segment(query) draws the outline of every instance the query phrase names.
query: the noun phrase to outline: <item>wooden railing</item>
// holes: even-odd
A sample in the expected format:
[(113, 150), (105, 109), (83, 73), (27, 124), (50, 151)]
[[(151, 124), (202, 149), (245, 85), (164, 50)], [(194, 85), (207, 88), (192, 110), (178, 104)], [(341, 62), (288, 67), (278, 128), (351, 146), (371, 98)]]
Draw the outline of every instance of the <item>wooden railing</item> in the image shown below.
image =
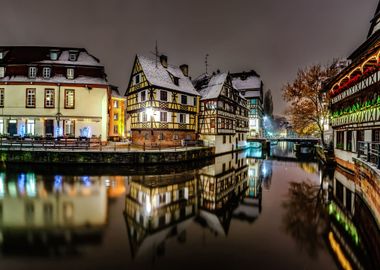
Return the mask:
[(357, 148), (358, 158), (361, 158), (368, 162), (374, 164), (379, 170), (380, 168), (380, 142), (371, 142), (359, 141), (361, 142), (357, 142)]

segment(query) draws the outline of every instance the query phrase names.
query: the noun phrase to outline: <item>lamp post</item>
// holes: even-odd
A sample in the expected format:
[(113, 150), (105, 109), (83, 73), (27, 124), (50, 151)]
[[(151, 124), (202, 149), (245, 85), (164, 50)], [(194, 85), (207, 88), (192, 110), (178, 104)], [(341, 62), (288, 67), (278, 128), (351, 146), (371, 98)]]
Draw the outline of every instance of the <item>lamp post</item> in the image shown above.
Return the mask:
[[(151, 107), (147, 107), (145, 112), (147, 116), (147, 120), (150, 121), (151, 134), (153, 137), (153, 118), (155, 114), (155, 110)], [(152, 145), (152, 140), (151, 143)]]

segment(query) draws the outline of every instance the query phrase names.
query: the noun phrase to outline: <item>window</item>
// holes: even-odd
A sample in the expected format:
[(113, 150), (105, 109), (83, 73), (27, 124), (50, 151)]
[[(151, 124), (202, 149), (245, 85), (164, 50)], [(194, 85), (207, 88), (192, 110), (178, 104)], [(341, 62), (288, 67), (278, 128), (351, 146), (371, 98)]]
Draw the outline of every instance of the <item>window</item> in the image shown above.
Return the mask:
[(58, 51), (50, 51), (50, 60), (55, 61), (58, 59)]
[(197, 106), (197, 99), (198, 98), (194, 97), (194, 106)]
[(67, 68), (67, 79), (71, 79), (70, 80), (74, 79), (74, 68)]
[(211, 128), (215, 128), (215, 119), (211, 119), (210, 122), (210, 126)]
[(251, 99), (250, 102), (252, 105), (256, 105), (257, 103), (257, 99)]
[(352, 131), (347, 131), (346, 136), (346, 151), (352, 151)]
[(29, 78), (36, 78), (37, 74), (37, 67), (29, 67), (28, 74)]
[(43, 70), (43, 78), (47, 79), (50, 78), (51, 74), (51, 68), (49, 67), (44, 67)]
[(76, 61), (77, 59), (77, 53), (75, 52), (69, 52), (69, 61)]
[(0, 59), (3, 59), (4, 55), (4, 52), (0, 52)]
[(75, 105), (75, 93), (73, 89), (65, 89), (65, 109), (74, 109)]
[(35, 108), (36, 106), (36, 89), (26, 89), (26, 107), (29, 108)]
[(226, 135), (223, 135), (223, 144), (227, 143), (226, 142)]
[(186, 123), (186, 115), (181, 113), (179, 115), (179, 123), (183, 123), (182, 124)]
[(363, 130), (358, 130), (357, 133), (357, 142), (363, 142), (365, 140), (365, 136), (364, 135), (365, 131)]
[(161, 90), (160, 93), (160, 100), (163, 101), (167, 101), (167, 91), (165, 91)]
[(45, 89), (45, 108), (54, 108), (55, 106), (55, 90), (53, 89)]
[(4, 90), (2, 87), (0, 90), (0, 107), (4, 107)]
[(146, 91), (142, 91), (140, 94), (140, 99), (141, 101), (145, 101), (146, 99)]
[(163, 122), (167, 122), (167, 112), (160, 112), (160, 121)]
[(142, 115), (142, 122), (147, 122), (147, 116), (146, 112), (143, 112)]
[(74, 128), (75, 125), (74, 121), (69, 120), (65, 120), (64, 123), (64, 132), (66, 136), (73, 136), (75, 135)]
[(181, 95), (181, 103), (185, 105), (187, 105), (187, 96), (185, 95)]
[(0, 67), (0, 78), (6, 77), (5, 76), (5, 67)]
[(119, 106), (119, 102), (116, 100), (114, 100), (113, 105), (114, 108), (118, 108)]
[(142, 81), (141, 80), (140, 74), (136, 74), (134, 77), (134, 84), (138, 84)]
[(26, 127), (26, 134), (30, 135), (34, 135), (35, 133), (34, 134), (35, 126), (35, 121), (33, 120), (27, 120)]
[(0, 134), (4, 134), (4, 122), (1, 118), (0, 121)]
[(173, 136), (173, 140), (178, 140), (179, 138), (178, 134), (174, 134)]
[(114, 120), (118, 120), (119, 119), (118, 114), (119, 113), (115, 113), (113, 117)]
[(174, 77), (173, 75), (173, 83), (178, 86), (179, 84), (179, 78), (178, 77)]
[(344, 145), (344, 131), (337, 131), (336, 148), (339, 149), (343, 149)]
[(164, 135), (165, 134), (161, 133), (159, 135), (159, 140), (164, 140)]
[(115, 125), (114, 124), (113, 129), (114, 134), (118, 134), (118, 125)]
[(374, 129), (372, 132), (372, 141), (375, 142), (380, 142), (380, 129)]

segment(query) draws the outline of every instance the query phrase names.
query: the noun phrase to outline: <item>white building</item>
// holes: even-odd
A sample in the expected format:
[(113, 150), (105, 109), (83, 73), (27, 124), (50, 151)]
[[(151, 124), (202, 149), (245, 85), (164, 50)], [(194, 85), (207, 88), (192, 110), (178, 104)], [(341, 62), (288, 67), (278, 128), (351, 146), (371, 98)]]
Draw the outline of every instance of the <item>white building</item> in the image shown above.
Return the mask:
[(107, 132), (109, 88), (103, 66), (98, 59), (90, 54), (83, 48), (32, 47), (0, 47), (0, 134), (12, 136), (55, 136), (84, 137), (101, 136), (102, 140), (107, 140)]

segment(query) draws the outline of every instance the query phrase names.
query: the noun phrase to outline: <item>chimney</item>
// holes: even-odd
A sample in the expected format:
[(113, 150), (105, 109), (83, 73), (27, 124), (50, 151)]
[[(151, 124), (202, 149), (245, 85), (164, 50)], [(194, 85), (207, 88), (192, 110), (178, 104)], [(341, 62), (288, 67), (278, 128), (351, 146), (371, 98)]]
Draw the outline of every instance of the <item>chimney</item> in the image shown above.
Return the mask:
[(188, 73), (189, 68), (187, 64), (184, 64), (180, 66), (180, 68), (182, 72), (185, 77), (188, 77), (189, 74)]
[(160, 57), (160, 61), (163, 67), (165, 68), (169, 67), (168, 66), (167, 56), (165, 55), (161, 55)]

